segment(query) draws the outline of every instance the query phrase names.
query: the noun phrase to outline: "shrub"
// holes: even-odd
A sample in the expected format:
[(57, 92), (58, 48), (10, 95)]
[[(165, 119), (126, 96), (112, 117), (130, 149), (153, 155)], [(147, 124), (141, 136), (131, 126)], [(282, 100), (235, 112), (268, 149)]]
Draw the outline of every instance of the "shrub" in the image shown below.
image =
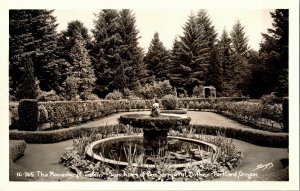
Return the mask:
[(69, 78), (68, 76), (63, 84), (64, 90), (63, 88), (64, 92), (63, 93), (67, 100), (72, 101), (80, 100), (80, 98), (78, 94), (79, 80), (80, 79), (73, 77), (75, 76), (69, 76)]
[(175, 96), (170, 94), (165, 96), (162, 99), (162, 106), (168, 110), (171, 110), (177, 108), (178, 104), (178, 98)]
[(139, 100), (138, 102), (137, 100), (136, 107), (139, 111), (141, 109), (142, 110), (146, 108), (146, 104), (144, 100)]
[(280, 99), (274, 94), (267, 94), (269, 95), (264, 95), (260, 98), (260, 102), (264, 105), (265, 104), (274, 104), (280, 102)]
[(14, 102), (10, 102), (9, 105), (9, 129), (17, 129), (18, 127), (18, 122), (19, 118), (18, 111), (18, 103)]
[(185, 107), (183, 102), (181, 101), (179, 101), (178, 104), (178, 108), (184, 108)]
[(283, 106), (282, 104), (283, 110), (283, 129), (285, 132), (289, 132), (289, 100), (288, 98), (284, 98), (283, 101)]
[(100, 98), (95, 94), (85, 92), (81, 95), (81, 99), (84, 100), (100, 100)]
[(145, 99), (152, 99), (156, 97), (156, 98), (161, 99), (163, 96), (174, 93), (173, 92), (173, 89), (168, 80), (166, 80), (162, 81), (155, 82), (152, 84), (147, 84), (144, 86), (140, 86), (137, 90), (137, 94), (138, 94)]
[(189, 109), (195, 109), (195, 105), (193, 101), (190, 101), (189, 104)]
[(201, 109), (200, 106), (199, 102), (196, 101), (195, 104), (194, 108), (200, 110)]
[(132, 100), (130, 103), (131, 110), (132, 109), (136, 109), (137, 108), (136, 103), (136, 101)]
[(9, 156), (10, 160), (14, 161), (24, 155), (25, 149), (26, 149), (26, 145), (25, 141), (21, 140), (10, 140), (9, 145)]
[(118, 90), (114, 90), (113, 92), (106, 95), (105, 99), (110, 100), (119, 100), (123, 98), (123, 94)]
[(62, 98), (56, 94), (57, 93), (53, 90), (52, 90), (48, 92), (44, 91), (40, 91), (38, 96), (37, 99), (39, 101), (44, 101), (42, 102), (49, 101), (59, 101), (64, 99)]
[(123, 109), (128, 112), (130, 111), (131, 107), (131, 105), (129, 101), (127, 100), (123, 102)]
[(36, 99), (24, 99), (20, 101), (18, 109), (19, 121), (19, 123), (18, 130), (31, 131), (36, 131), (38, 126), (38, 104)]
[(48, 112), (44, 105), (39, 104), (38, 107), (38, 121), (41, 125), (41, 123), (45, 123), (48, 122), (48, 118), (49, 118)]
[(211, 109), (211, 104), (208, 102), (207, 101), (203, 102), (203, 106), (202, 104), (203, 108), (204, 109)]

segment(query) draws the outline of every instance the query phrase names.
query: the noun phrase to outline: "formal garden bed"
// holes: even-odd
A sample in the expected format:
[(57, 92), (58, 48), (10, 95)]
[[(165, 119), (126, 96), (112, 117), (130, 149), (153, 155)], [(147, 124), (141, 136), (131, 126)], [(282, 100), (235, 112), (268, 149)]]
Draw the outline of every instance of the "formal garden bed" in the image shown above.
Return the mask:
[[(155, 100), (113, 100), (79, 101), (37, 102), (30, 100), (22, 100), (20, 105), (25, 105), (25, 110), (32, 104), (37, 108), (37, 117), (35, 121), (28, 123), (26, 128), (20, 128), (19, 119), (25, 111), (23, 109), (18, 109), (18, 104), (15, 103), (10, 106), (11, 122), (11, 129), (9, 133), (10, 140), (23, 140), (28, 143), (39, 144), (57, 143), (63, 141), (73, 139), (73, 144), (61, 158), (60, 163), (65, 166), (74, 173), (84, 178), (94, 178), (104, 180), (133, 181), (196, 181), (209, 180), (220, 177), (226, 171), (231, 171), (240, 164), (242, 154), (234, 144), (232, 144), (232, 139), (237, 139), (258, 145), (267, 147), (288, 148), (288, 133), (282, 131), (282, 127), (275, 127), (273, 123), (282, 124), (282, 114), (283, 110), (281, 106), (277, 104), (267, 104), (260, 102), (249, 102), (244, 99), (236, 101), (224, 101), (224, 98), (216, 99), (180, 99), (171, 95), (156, 101), (164, 107), (160, 109), (166, 115), (187, 115), (190, 111), (196, 123), (188, 124), (178, 124), (170, 121), (173, 127), (169, 134), (170, 136), (186, 137), (215, 144), (218, 149), (214, 156), (211, 156), (212, 160), (203, 164), (187, 166), (183, 168), (172, 168), (165, 159), (157, 162), (155, 170), (143, 167), (126, 166), (125, 168), (115, 168), (106, 163), (94, 161), (86, 157), (85, 149), (87, 145), (96, 140), (125, 135), (130, 135), (139, 134), (144, 130), (137, 128), (131, 128), (131, 126), (119, 124), (114, 115), (119, 116), (129, 112), (133, 112), (138, 113), (142, 111), (148, 113)], [(202, 123), (195, 119), (204, 112), (207, 113), (211, 112), (220, 114), (246, 125), (214, 125), (208, 121), (207, 123)], [(97, 123), (104, 118), (110, 118), (109, 114), (116, 122), (108, 125)], [(36, 130), (29, 125), (31, 123), (37, 123)], [(49, 124), (47, 130), (39, 127), (45, 124)], [(188, 171), (191, 175), (180, 176)], [(266, 125), (262, 119), (269, 121)], [(16, 164), (12, 162), (12, 170)], [(264, 124), (268, 128), (261, 128)], [(134, 116), (137, 114), (130, 114)]]

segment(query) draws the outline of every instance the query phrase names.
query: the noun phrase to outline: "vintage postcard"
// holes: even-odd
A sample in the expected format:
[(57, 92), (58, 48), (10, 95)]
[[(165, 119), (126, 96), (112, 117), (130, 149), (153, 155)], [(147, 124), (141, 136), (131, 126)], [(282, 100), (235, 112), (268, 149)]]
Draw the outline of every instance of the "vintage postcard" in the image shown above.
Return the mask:
[(185, 1), (141, 1), (83, 2), (46, 2), (38, 5), (31, 1), (26, 6), (13, 1), (3, 3), (4, 24), (7, 29), (4, 40), (3, 71), (3, 108), (5, 122), (2, 135), (5, 141), (0, 148), (8, 154), (1, 156), (1, 162), (5, 173), (1, 190), (201, 190), (229, 190), (243, 189), (291, 190), (299, 188), (299, 83), (299, 11), (295, 1), (254, 1), (248, 2), (228, 1)]

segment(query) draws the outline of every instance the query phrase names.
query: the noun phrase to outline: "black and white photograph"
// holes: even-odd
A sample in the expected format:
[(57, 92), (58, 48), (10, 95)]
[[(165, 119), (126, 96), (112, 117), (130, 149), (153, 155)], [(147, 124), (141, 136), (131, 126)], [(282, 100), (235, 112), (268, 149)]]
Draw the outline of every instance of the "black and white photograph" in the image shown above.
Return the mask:
[(3, 103), (4, 136), (7, 141), (3, 148), (7, 153), (2, 164), (7, 171), (7, 187), (0, 190), (18, 190), (24, 188), (24, 183), (30, 183), (28, 190), (80, 190), (147, 190), (152, 189), (159, 190), (262, 189), (298, 189), (299, 185), (299, 35), (299, 11), (290, 6), (296, 2), (291, 1), (245, 7), (241, 1), (237, 6), (232, 0), (227, 6), (206, 6), (205, 2), (192, 4), (182, 7), (180, 2), (174, 5), (171, 1), (155, 1), (148, 7), (148, 2), (140, 6), (117, 4), (103, 6), (100, 2), (86, 6), (87, 1), (76, 6), (36, 5), (31, 2), (31, 6), (11, 4), (7, 6), (5, 23), (8, 34), (3, 35), (7, 43), (2, 56), (6, 66), (3, 70), (7, 79), (2, 79), (5, 89), (0, 93), (6, 93)]

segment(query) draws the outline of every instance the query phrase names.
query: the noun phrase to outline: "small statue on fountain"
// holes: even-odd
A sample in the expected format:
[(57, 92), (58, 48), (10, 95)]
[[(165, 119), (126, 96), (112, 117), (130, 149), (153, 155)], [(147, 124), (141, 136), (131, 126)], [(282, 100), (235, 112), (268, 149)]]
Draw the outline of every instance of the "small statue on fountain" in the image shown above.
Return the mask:
[(159, 102), (155, 97), (154, 104), (152, 105), (151, 112), (150, 116), (153, 117), (159, 117), (160, 116), (159, 103)]

